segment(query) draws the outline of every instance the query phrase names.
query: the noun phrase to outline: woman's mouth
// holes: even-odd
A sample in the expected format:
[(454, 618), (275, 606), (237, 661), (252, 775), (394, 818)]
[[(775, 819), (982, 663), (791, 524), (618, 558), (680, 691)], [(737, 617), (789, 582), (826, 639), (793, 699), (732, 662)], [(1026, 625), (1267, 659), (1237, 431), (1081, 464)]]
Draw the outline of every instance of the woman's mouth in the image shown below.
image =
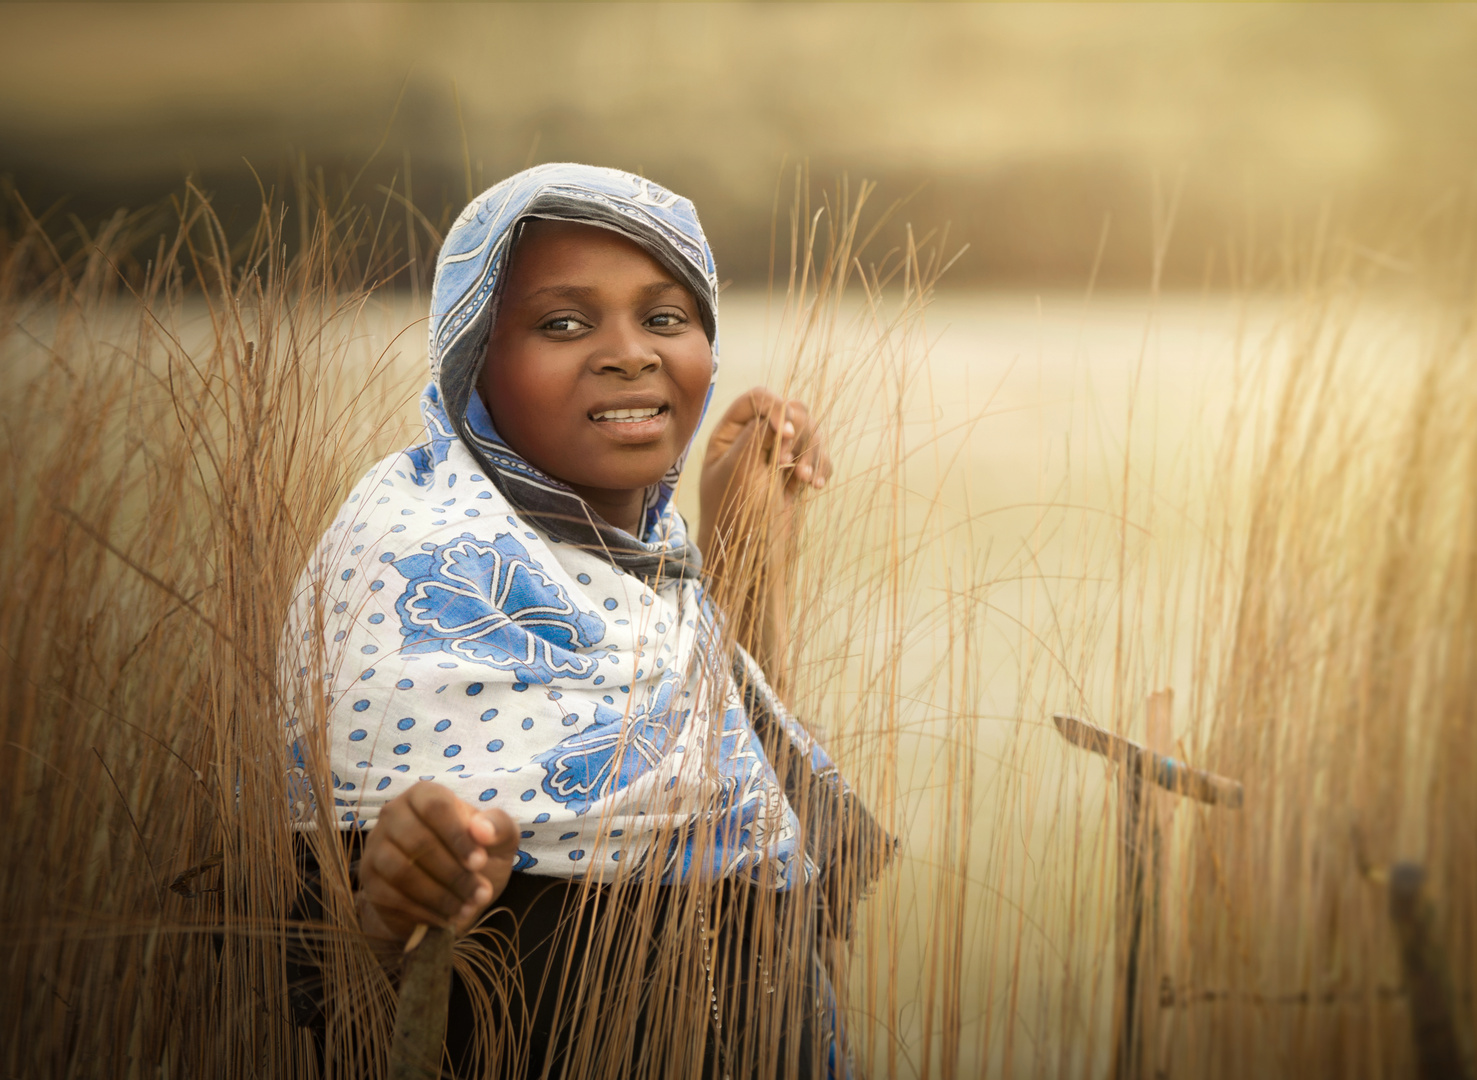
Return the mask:
[(659, 407), (610, 409), (590, 414), (590, 418), (596, 422), (627, 423), (637, 423), (651, 419), (666, 411), (666, 406)]
[(673, 421), (669, 404), (660, 404), (597, 409), (587, 414), (589, 418), (601, 431), (603, 437), (615, 443), (628, 446), (645, 446), (661, 439), (667, 434)]

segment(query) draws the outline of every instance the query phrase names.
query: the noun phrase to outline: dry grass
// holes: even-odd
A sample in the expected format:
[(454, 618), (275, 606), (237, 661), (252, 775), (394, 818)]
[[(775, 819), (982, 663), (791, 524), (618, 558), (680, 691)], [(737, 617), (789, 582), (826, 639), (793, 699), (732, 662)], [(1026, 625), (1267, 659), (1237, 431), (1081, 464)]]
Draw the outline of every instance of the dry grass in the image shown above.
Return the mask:
[[(1246, 782), (1244, 811), (1160, 804), (1166, 851), (1157, 880), (1164, 926), (1140, 984), (1144, 1076), (1408, 1075), (1408, 1020), (1378, 870), (1398, 857), (1426, 862), (1469, 1031), (1477, 957), (1472, 847), (1477, 595), (1477, 375), (1464, 303), (1430, 306), (1422, 371), (1364, 384), (1344, 337), (1369, 299), (1337, 265), (1311, 272), (1271, 360), (1245, 383), (1207, 477), (1179, 466), (1129, 409), (1120, 442), (1080, 456), (1072, 477), (1014, 514), (980, 503), (970, 476), (990, 412), (930, 378), (928, 303), (952, 250), (943, 236), (891, 253), (869, 252), (870, 191), (841, 188), (812, 206), (802, 185), (791, 213), (790, 277), (772, 291), (773, 381), (816, 404), (838, 454), (837, 484), (809, 506), (791, 582), (792, 642), (778, 674), (902, 850), (861, 913), (854, 942), (829, 954), (859, 1062), (870, 1076), (1101, 1076), (1112, 1064), (1124, 934), (1115, 901), (1117, 794), (1100, 761), (1063, 747), (1047, 718), (1068, 710), (1138, 737), (1148, 693), (1191, 671), (1174, 729), (1186, 757)], [(307, 1038), (286, 1021), (286, 912), (297, 885), (285, 813), (278, 671), (302, 667), (312, 688), (325, 658), (285, 656), (278, 635), (300, 568), (348, 486), (368, 461), (415, 438), (408, 410), (423, 371), (376, 331), (386, 317), (371, 286), (396, 265), (383, 216), (318, 204), (295, 224), (311, 240), (288, 262), (274, 210), (237, 243), (191, 193), (166, 244), (141, 249), (138, 219), (120, 219), (64, 256), (35, 225), (0, 249), (0, 356), (5, 364), (4, 456), (17, 496), (1, 520), (4, 765), (5, 1075), (298, 1076), (316, 1070)], [(633, 1004), (572, 992), (574, 1071), (583, 1076), (693, 1074), (708, 1020), (697, 889), (649, 942), (654, 884), (625, 878), (636, 925), (599, 924), (591, 955), (644, 968), (665, 993), (645, 1055), (623, 1040)], [(331, 982), (330, 1075), (377, 1075), (387, 1049), (395, 991), (354, 931), (344, 861), (317, 839), (328, 872), (326, 924), (310, 928)], [(795, 1068), (778, 1058), (798, 988), (793, 910), (761, 909), (759, 953), (778, 992), (749, 1003), (752, 1024), (724, 1032), (730, 1052), (768, 1076)], [(490, 1022), (482, 1033), (486, 1066), (517, 1059), (518, 1034)], [(458, 962), (499, 972), (499, 940), (483, 935), (459, 945)], [(753, 574), (754, 550), (739, 553), (735, 580)]]
[(1244, 413), (1231, 424), (1226, 453), (1236, 452), (1238, 435), (1254, 463), (1247, 498), (1226, 509), (1216, 536), (1221, 558), (1208, 560), (1197, 666), (1218, 675), (1193, 704), (1206, 754), (1246, 783), (1247, 808), (1238, 815), (1205, 815), (1183, 834), (1184, 870), (1168, 884), (1181, 915), (1160, 970), (1174, 1005), (1157, 1011), (1156, 1059), (1171, 1075), (1222, 1076), (1318, 1074), (1361, 1077), (1413, 1075), (1407, 992), (1391, 926), (1384, 871), (1399, 859), (1425, 864), (1460, 1024), (1469, 1040), (1477, 1030), (1472, 978), (1477, 969), (1477, 880), (1469, 857), (1477, 836), (1477, 802), (1468, 778), (1477, 760), (1477, 655), (1477, 364), (1465, 265), (1442, 266), (1443, 303), (1407, 291), (1401, 313), (1418, 327), (1418, 355), (1366, 365), (1358, 313), (1375, 306), (1391, 283), (1349, 259), (1326, 258), (1303, 277), (1283, 386), (1262, 417)]

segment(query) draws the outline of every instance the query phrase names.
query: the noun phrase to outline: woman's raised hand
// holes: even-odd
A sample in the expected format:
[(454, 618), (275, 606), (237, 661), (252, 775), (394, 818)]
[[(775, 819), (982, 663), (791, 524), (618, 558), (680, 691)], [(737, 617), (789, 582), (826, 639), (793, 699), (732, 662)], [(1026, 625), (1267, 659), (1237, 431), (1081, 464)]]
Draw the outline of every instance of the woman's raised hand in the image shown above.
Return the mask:
[(481, 810), (461, 800), (447, 786), (423, 780), (386, 804), (368, 834), (359, 866), (359, 910), (362, 929), (372, 938), (403, 943), (418, 924), (449, 926), (459, 935), (466, 932), (506, 886), (518, 851), (518, 831), (512, 819), (502, 810)]
[(833, 469), (821, 433), (804, 402), (788, 400), (761, 386), (743, 395), (725, 411), (709, 440), (703, 464), (699, 540), (715, 601), (726, 610), (735, 639), (756, 657), (777, 689), (783, 690), (788, 647), (786, 566), (793, 551), (798, 495), (808, 488), (822, 488)]
[[(730, 530), (748, 513), (760, 512), (787, 516), (796, 496), (806, 488), (823, 488), (833, 468), (823, 438), (806, 405), (797, 399), (787, 400), (765, 387), (755, 387), (733, 402), (718, 422), (707, 444), (700, 483), (701, 521), (698, 544), (709, 559), (719, 555), (713, 544), (725, 544)], [(787, 526), (788, 520), (776, 524)]]

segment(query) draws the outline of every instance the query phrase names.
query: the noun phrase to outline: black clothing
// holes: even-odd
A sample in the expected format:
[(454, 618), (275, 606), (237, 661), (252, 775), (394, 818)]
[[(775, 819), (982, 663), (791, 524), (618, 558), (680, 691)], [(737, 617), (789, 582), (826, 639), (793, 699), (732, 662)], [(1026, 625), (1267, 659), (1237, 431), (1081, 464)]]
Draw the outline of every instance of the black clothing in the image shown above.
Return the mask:
[[(516, 872), (479, 927), (513, 944), (519, 976), (493, 987), (484, 976), (480, 989), (497, 1001), (495, 1027), (517, 1047), (524, 1068), (501, 1076), (543, 1077), (562, 1077), (570, 1066), (569, 1047), (580, 1019), (563, 982), (595, 975), (587, 960), (595, 927), (613, 918), (635, 926), (634, 889), (618, 896), (597, 887), (588, 897), (581, 882)], [(730, 976), (713, 988), (717, 1003), (739, 1003), (720, 1009), (716, 1024), (709, 1020), (703, 1075), (738, 1077), (739, 1064), (726, 1061), (719, 1024), (741, 1040), (748, 1027), (742, 1003), (770, 992), (763, 966), (754, 954), (752, 917), (719, 919), (726, 932), (715, 935), (710, 971)], [(290, 999), (295, 1023), (314, 1031), (322, 1055), (325, 1025), (323, 977), (311, 946), (303, 936), (289, 950)], [(480, 1071), (472, 1038), (477, 1028), (477, 997), (460, 975), (453, 975), (445, 1045), (453, 1076), (470, 1078)], [(811, 1003), (800, 1022), (799, 1077), (811, 1077), (816, 1035), (827, 1026), (825, 977), (808, 956), (803, 966), (810, 975), (800, 1000)], [(650, 995), (653, 982), (608, 957), (584, 1000), (629, 1002), (631, 993)], [(305, 841), (296, 841), (304, 885), (291, 914), (294, 924), (322, 922), (323, 915), (316, 863)], [(727, 882), (717, 890), (716, 904), (731, 911), (754, 908), (739, 895), (751, 887)], [(648, 998), (643, 996), (634, 1012), (633, 1055), (639, 1062), (644, 1045)], [(659, 940), (673, 893), (661, 888), (650, 920), (652, 941)], [(345, 833), (352, 869), (356, 869), (360, 841), (358, 833)], [(778, 917), (773, 903), (766, 908), (766, 919)], [(813, 928), (808, 926), (800, 939), (809, 942)], [(716, 1005), (710, 1000), (695, 1003), (710, 1010)], [(779, 909), (791, 901), (780, 894)], [(781, 1042), (780, 1061), (788, 1049)]]

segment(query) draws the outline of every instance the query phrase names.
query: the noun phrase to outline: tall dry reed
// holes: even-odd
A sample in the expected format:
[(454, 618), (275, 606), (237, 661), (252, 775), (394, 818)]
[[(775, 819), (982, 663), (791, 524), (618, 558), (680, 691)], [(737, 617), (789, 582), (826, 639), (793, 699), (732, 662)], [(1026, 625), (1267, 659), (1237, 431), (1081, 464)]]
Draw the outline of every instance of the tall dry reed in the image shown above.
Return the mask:
[[(154, 245), (121, 216), (67, 258), (37, 224), (8, 240), (0, 283), (7, 404), (3, 455), (17, 496), (3, 517), (5, 789), (10, 827), (4, 837), (7, 1008), (6, 1071), (13, 1075), (288, 1075), (300, 1071), (307, 1043), (285, 1023), (282, 922), (297, 885), (285, 819), (275, 651), (292, 582), (355, 467), (376, 447), (403, 437), (385, 422), (407, 391), (361, 343), (375, 220), (324, 212), (300, 256), (285, 260), (276, 215), (268, 209), (246, 238), (227, 237), (205, 199), (192, 189), (177, 206), (175, 228)], [(361, 1020), (375, 1031), (392, 999), (381, 979)]]
[(1456, 257), (1429, 280), (1372, 267), (1357, 249), (1324, 243), (1297, 267), (1281, 337), (1286, 359), (1257, 406), (1249, 393), (1234, 412), (1225, 439), (1222, 474), (1241, 469), (1248, 482), (1213, 517), (1214, 549), (1203, 579), (1197, 665), (1209, 676), (1193, 704), (1206, 754), (1245, 783), (1247, 802), (1241, 813), (1200, 816), (1182, 835), (1183, 870), (1166, 884), (1177, 918), (1150, 994), (1150, 1068), (1162, 1076), (1414, 1076), (1410, 986), (1401, 967), (1390, 909), (1387, 871), (1400, 860), (1423, 864), (1460, 1039), (1476, 1036), (1477, 880), (1470, 861), (1477, 841), (1477, 800), (1468, 775), (1477, 764), (1477, 591), (1477, 371), (1468, 262)]
[[(1291, 303), (1284, 366), (1250, 380), (1204, 487), (1204, 553), (1164, 541), (1173, 455), (1144, 432), (1131, 390), (1122, 437), (1028, 507), (983, 506), (971, 473), (990, 434), (990, 401), (957, 410), (958, 386), (931, 377), (929, 305), (952, 250), (942, 235), (874, 252), (872, 191), (841, 186), (816, 203), (799, 184), (768, 333), (772, 383), (813, 403), (838, 458), (832, 490), (806, 502), (788, 566), (789, 640), (770, 671), (900, 847), (877, 886), (827, 901), (856, 915), (853, 934), (828, 937), (825, 956), (856, 1063), (873, 1076), (1104, 1076), (1122, 1044), (1125, 917), (1116, 892), (1118, 794), (1104, 763), (1060, 742), (1048, 717), (1068, 710), (1141, 738), (1148, 694), (1187, 671), (1174, 749), (1247, 785), (1243, 811), (1157, 802), (1164, 855), (1154, 876), (1161, 930), (1146, 958), (1135, 1011), (1141, 1075), (1401, 1075), (1411, 1061), (1403, 995), (1378, 877), (1392, 859), (1416, 856), (1428, 865), (1467, 1023), (1474, 1021), (1470, 770), (1477, 406), (1469, 323), (1441, 306), (1419, 379), (1362, 383), (1346, 336), (1367, 298), (1325, 271)], [(300, 883), (288, 821), (282, 692), (316, 695), (328, 658), (284, 652), (281, 622), (324, 525), (366, 463), (417, 438), (409, 406), (422, 379), (419, 324), (396, 340), (376, 289), (439, 239), (404, 199), (365, 213), (304, 190), (301, 216), (270, 205), (247, 236), (230, 238), (197, 192), (182, 199), (163, 242), (144, 241), (159, 220), (121, 217), (67, 248), (34, 221), (0, 251), (5, 463), (17, 496), (1, 518), (4, 844), (6, 1075), (308, 1076), (319, 1068), (310, 1037), (288, 1021), (288, 950), (310, 945), (326, 975), (328, 1075), (380, 1074), (395, 1012), (395, 986), (355, 930), (348, 868), (333, 835), (324, 746), (308, 741), (306, 771), (318, 798), (325, 918), (307, 926), (287, 919)], [(688, 889), (662, 919), (652, 874), (598, 883), (623, 893), (633, 919), (594, 921), (588, 964), (660, 988), (645, 1045), (629, 1039), (636, 999), (604, 999), (590, 979), (569, 991), (572, 1075), (699, 1074), (711, 1019), (709, 966), (742, 963), (756, 970), (719, 1041), (735, 1072), (794, 1075), (805, 907), (760, 891), (736, 912), (710, 892)], [(767, 557), (766, 513), (756, 505), (748, 544), (729, 551), (719, 596), (751, 589)], [(515, 978), (496, 932), (460, 942), (457, 964), (486, 971), (493, 999)], [(489, 1019), (479, 1030), (480, 1067), (491, 1076), (521, 1060), (519, 1032)], [(762, 928), (746, 954), (731, 944), (745, 921)], [(286, 256), (282, 223), (296, 218), (297, 254)], [(1079, 491), (1087, 470), (1111, 479)]]

